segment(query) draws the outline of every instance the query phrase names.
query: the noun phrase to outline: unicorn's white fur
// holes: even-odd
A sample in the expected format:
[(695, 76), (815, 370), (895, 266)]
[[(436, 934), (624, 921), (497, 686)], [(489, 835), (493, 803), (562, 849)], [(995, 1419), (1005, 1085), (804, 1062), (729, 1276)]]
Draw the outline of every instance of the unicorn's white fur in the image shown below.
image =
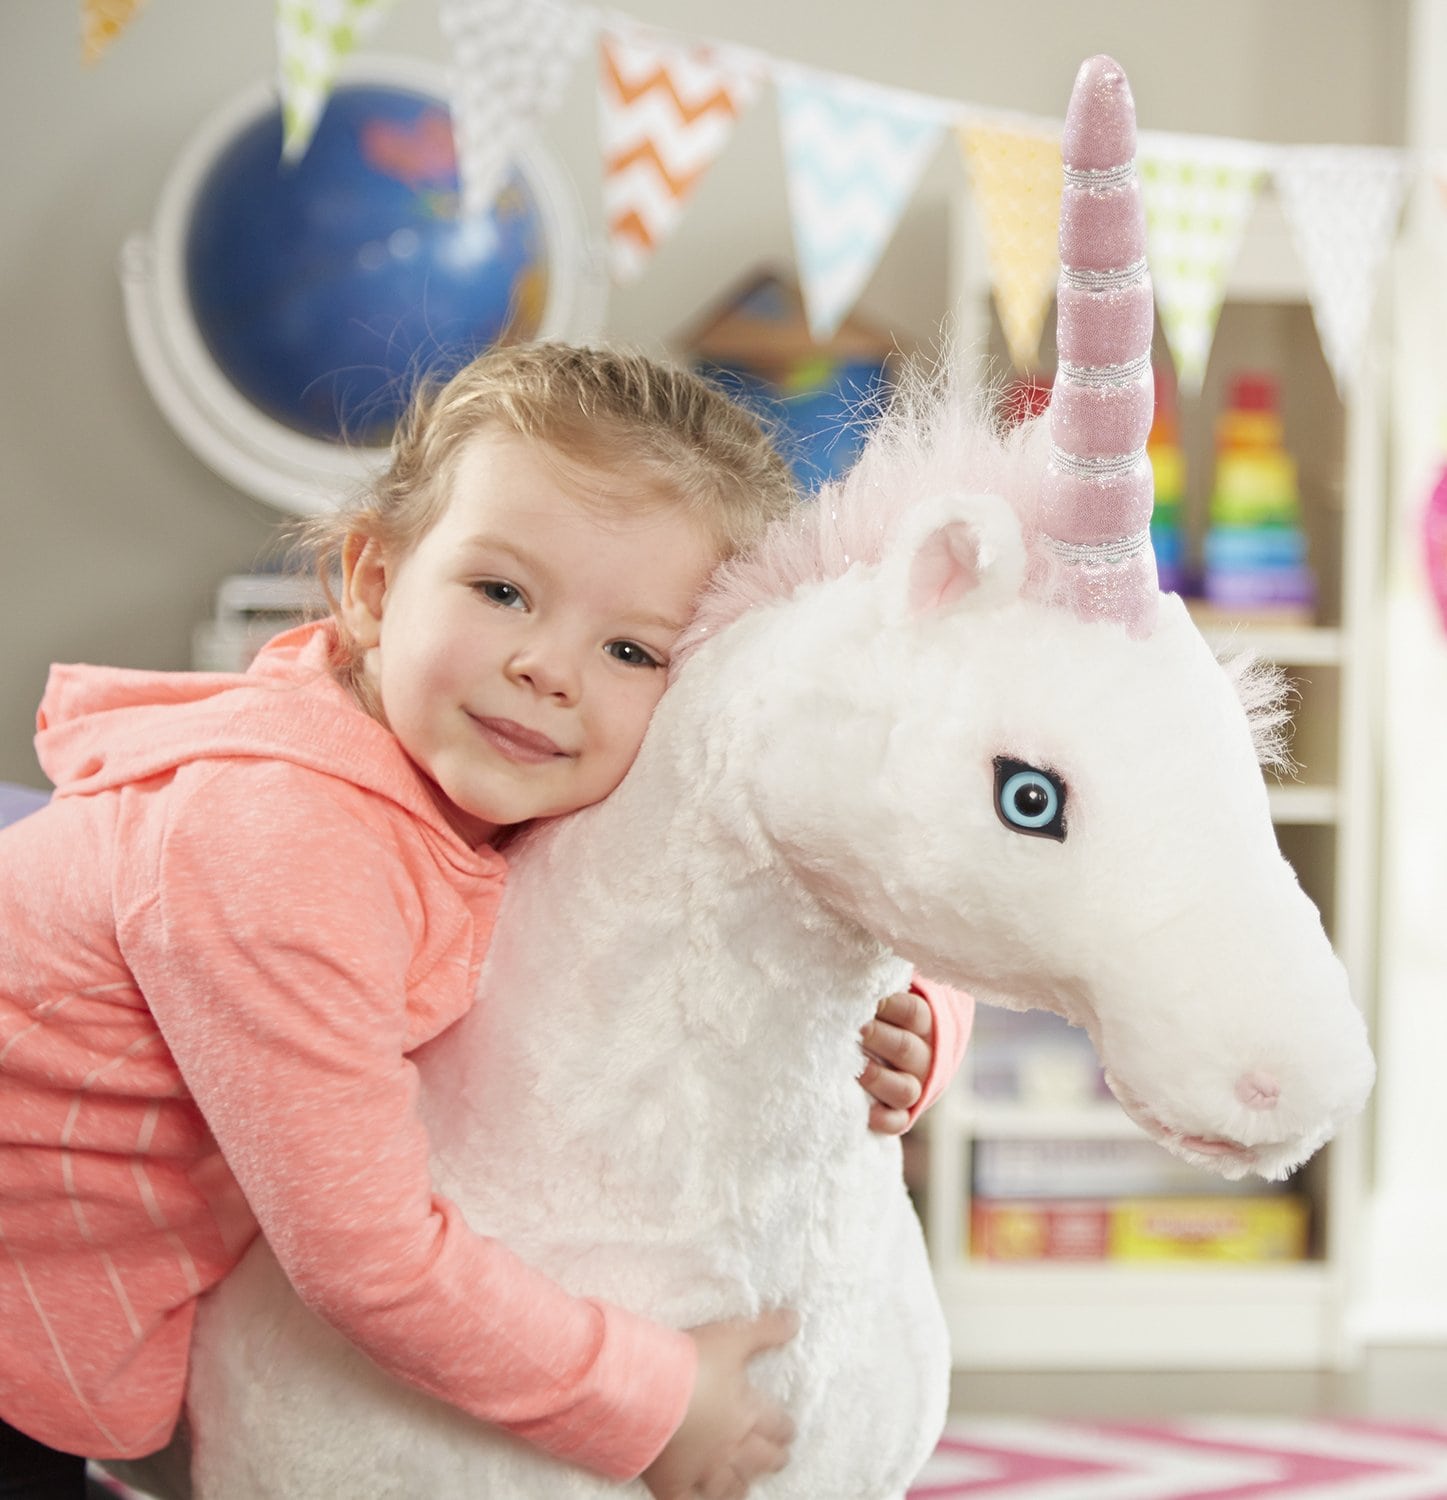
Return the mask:
[[(438, 1182), (471, 1220), (567, 1287), (683, 1327), (780, 1303), (799, 1309), (799, 1337), (754, 1367), (799, 1423), (791, 1466), (751, 1491), (763, 1500), (886, 1500), (900, 1496), (934, 1444), (945, 1413), (949, 1360), (945, 1330), (894, 1141), (870, 1133), (857, 1073), (857, 1028), (914, 967), (998, 1004), (1049, 1008), (1088, 1029), (1123, 1105), (1168, 1148), (1215, 1171), (1283, 1176), (1364, 1102), (1373, 1072), (1362, 1023), (1314, 910), (1276, 848), (1247, 710), (1177, 600), (1165, 597), (1149, 636), (1048, 605), (1026, 577), (1040, 446), (1028, 433), (1004, 443), (945, 398), (900, 406), (854, 474), (720, 578), (630, 776), (606, 803), (536, 830), (515, 846), (509, 890), (475, 1011), (417, 1057)], [(189, 1393), (196, 1492), (206, 1500), (332, 1500), (336, 1496), (583, 1500), (615, 1492), (390, 1381), (300, 1306), (261, 1243), (201, 1309)], [(1064, 790), (1063, 839), (1020, 831), (997, 803), (1001, 758), (1050, 773)]]

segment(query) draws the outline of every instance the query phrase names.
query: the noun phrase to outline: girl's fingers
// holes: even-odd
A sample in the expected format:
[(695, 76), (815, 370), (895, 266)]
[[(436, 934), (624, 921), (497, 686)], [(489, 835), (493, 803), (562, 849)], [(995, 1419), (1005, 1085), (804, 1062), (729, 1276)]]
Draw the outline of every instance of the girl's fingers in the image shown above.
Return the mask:
[(927, 1041), (931, 1038), (933, 1026), (932, 1012), (923, 997), (911, 991), (901, 991), (890, 995), (881, 1001), (876, 1011), (877, 1018), (899, 1027)]
[(923, 1092), (921, 1080), (910, 1073), (883, 1066), (877, 1060), (871, 1059), (866, 1062), (859, 1081), (876, 1102), (888, 1109), (908, 1110), (918, 1102)]
[(772, 1441), (755, 1428), (743, 1441), (734, 1460), (734, 1468), (750, 1480), (761, 1474), (778, 1472), (783, 1469), (788, 1461), (790, 1451), (787, 1444)]
[(908, 1111), (901, 1109), (890, 1109), (875, 1103), (870, 1109), (870, 1128), (878, 1134), (889, 1135), (899, 1135), (904, 1133), (910, 1123)]
[(861, 1034), (862, 1046), (867, 1055), (884, 1065), (922, 1082), (928, 1073), (933, 1054), (928, 1043), (915, 1033), (884, 1021), (877, 1019), (866, 1024)]

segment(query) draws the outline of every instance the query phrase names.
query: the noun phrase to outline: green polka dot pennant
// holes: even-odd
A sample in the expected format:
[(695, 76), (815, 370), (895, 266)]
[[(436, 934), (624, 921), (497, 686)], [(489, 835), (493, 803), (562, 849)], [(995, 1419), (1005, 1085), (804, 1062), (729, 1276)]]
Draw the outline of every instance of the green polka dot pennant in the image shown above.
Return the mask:
[(1183, 394), (1195, 394), (1201, 387), (1229, 275), (1266, 174), (1266, 151), (1253, 143), (1197, 137), (1175, 137), (1143, 132), (1139, 138), (1139, 168), (1147, 225), (1149, 255), (1158, 310)]
[(394, 0), (277, 0), (276, 25), (278, 56), (278, 76), (284, 120), (284, 155), (288, 161), (298, 161), (304, 156), (326, 104), (340, 63), (369, 35)]

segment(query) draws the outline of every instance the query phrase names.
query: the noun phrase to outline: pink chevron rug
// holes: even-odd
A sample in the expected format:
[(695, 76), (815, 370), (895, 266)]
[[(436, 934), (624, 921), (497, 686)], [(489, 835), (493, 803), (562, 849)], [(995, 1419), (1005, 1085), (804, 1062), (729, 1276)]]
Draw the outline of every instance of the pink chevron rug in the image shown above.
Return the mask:
[(965, 1417), (952, 1419), (937, 1451), (909, 1493), (910, 1500), (953, 1500), (963, 1496), (986, 1500), (1447, 1500), (1447, 1426), (1348, 1420), (1312, 1420), (1222, 1416), (1185, 1419), (1155, 1424), (1068, 1422), (1028, 1418)]
[[(967, 1417), (952, 1419), (932, 1459), (909, 1492), (909, 1500), (1203, 1500), (1447, 1500), (1447, 1425), (1415, 1425), (1373, 1421), (1338, 1421), (1251, 1417), (1201, 1417), (1154, 1424), (1073, 1422), (1011, 1417)], [(107, 1481), (92, 1486), (92, 1497), (113, 1496), (144, 1500), (134, 1492)]]

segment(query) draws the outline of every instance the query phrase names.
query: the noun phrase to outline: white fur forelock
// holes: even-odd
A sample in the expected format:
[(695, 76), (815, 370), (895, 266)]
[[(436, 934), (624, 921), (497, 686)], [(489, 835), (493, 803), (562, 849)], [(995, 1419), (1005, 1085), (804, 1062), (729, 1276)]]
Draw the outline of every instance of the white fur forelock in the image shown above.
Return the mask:
[(879, 565), (900, 529), (921, 504), (947, 493), (999, 495), (1014, 510), (1029, 552), (1045, 562), (1036, 516), (1041, 476), (1049, 449), (1049, 427), (1038, 419), (1007, 430), (989, 415), (987, 401), (965, 390), (946, 362), (938, 371), (907, 369), (887, 409), (879, 414), (858, 463), (844, 477), (825, 486), (791, 516), (775, 524), (759, 545), (719, 570), (675, 653), (675, 666), (681, 666), (692, 650), (753, 607), (790, 598), (802, 587), (836, 578), (853, 568)]

